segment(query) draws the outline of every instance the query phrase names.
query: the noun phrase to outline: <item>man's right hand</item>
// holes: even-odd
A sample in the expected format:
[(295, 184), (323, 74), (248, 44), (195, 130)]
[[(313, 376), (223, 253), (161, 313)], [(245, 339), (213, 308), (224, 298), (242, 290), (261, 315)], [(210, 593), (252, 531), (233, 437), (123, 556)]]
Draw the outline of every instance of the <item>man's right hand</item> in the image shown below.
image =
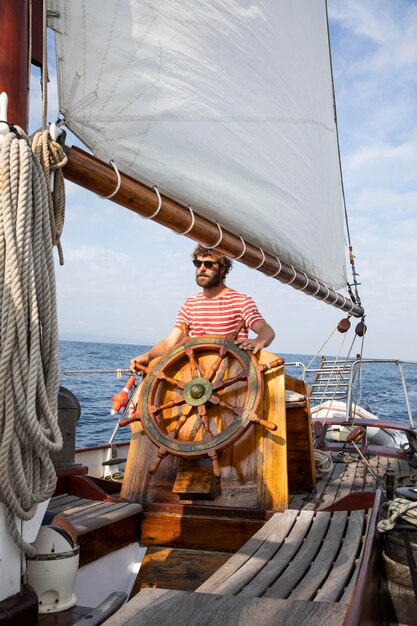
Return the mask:
[(133, 358), (130, 362), (130, 370), (136, 374), (138, 370), (135, 367), (135, 363), (139, 363), (144, 366), (146, 367), (149, 363), (150, 359), (148, 353), (144, 353)]

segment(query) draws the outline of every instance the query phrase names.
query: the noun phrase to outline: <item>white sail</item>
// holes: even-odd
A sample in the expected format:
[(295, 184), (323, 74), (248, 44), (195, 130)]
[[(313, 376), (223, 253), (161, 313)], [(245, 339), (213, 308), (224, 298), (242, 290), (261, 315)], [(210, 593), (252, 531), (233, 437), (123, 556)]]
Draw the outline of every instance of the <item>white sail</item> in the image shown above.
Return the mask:
[(122, 171), (174, 198), (251, 242), (321, 281), (338, 289), (346, 284), (343, 226), (343, 203), (328, 42), (325, 0), (70, 0), (49, 0), (50, 24), (56, 32), (60, 108), (71, 131), (102, 160), (113, 160)]

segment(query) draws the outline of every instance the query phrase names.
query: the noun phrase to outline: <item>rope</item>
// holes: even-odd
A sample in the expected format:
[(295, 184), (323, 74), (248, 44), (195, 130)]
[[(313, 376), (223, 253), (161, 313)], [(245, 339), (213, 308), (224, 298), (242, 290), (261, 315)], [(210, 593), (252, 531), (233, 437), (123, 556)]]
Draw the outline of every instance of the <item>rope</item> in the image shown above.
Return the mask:
[(386, 532), (394, 529), (398, 518), (401, 517), (404, 522), (417, 526), (417, 502), (408, 500), (403, 498), (394, 498), (390, 504), (388, 510), (388, 518), (382, 520), (378, 523), (377, 527), (380, 532)]
[[(57, 245), (60, 265), (64, 265), (64, 258), (60, 238), (63, 230), (65, 213), (65, 196), (64, 177), (61, 168), (67, 163), (68, 159), (61, 146), (57, 142), (53, 141), (48, 130), (34, 134), (32, 142), (32, 148), (44, 171), (47, 189), (48, 204), (51, 224), (53, 245)], [(51, 190), (51, 178), (53, 174), (53, 190)]]
[(0, 468), (0, 499), (5, 505), (7, 525), (15, 543), (28, 554), (34, 553), (33, 547), (25, 543), (15, 525), (15, 515), (23, 521), (33, 518), (37, 504), (48, 499), (54, 491), (57, 477), (49, 454), (62, 448), (62, 438), (57, 422), (57, 403), (59, 384), (58, 349), (58, 336), (50, 202), (47, 182), (39, 162), (32, 152), (28, 138), (20, 128), (15, 133), (7, 133), (1, 146), (0, 163), (1, 186), (0, 191), (0, 299), (2, 311), (0, 323)]
[(331, 454), (328, 452), (317, 449), (314, 449), (314, 458), (316, 471), (316, 475), (319, 479), (323, 477), (329, 472), (333, 469), (333, 462)]

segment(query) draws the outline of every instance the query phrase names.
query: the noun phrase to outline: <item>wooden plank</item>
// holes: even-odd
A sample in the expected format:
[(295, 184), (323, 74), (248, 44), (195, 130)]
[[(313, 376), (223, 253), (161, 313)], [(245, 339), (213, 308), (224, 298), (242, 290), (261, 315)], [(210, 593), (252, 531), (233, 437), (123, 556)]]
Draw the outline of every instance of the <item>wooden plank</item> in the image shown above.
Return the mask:
[(314, 598), (318, 589), (327, 576), (331, 569), (336, 556), (340, 549), (345, 532), (346, 523), (348, 515), (346, 511), (338, 511), (333, 513), (322, 545), (311, 566), (306, 574), (291, 593), (289, 598), (297, 600), (310, 600)]
[(188, 550), (153, 546), (148, 548), (135, 583), (135, 593), (146, 587), (167, 588), (186, 591), (193, 591), (222, 566), (230, 557), (230, 553), (198, 550)]
[(85, 534), (90, 531), (99, 529), (133, 516), (137, 516), (141, 511), (141, 505), (128, 504), (126, 505), (113, 505), (113, 509), (106, 507), (103, 511), (96, 507), (95, 513), (90, 511), (86, 516), (78, 516), (74, 521), (71, 517), (70, 519), (74, 525), (79, 535)]
[(264, 567), (255, 578), (247, 583), (244, 589), (240, 592), (239, 596), (252, 597), (262, 595), (285, 569), (302, 544), (310, 529), (314, 513), (311, 511), (301, 511), (285, 542), (270, 561)]
[(302, 546), (281, 576), (271, 586), (265, 593), (265, 597), (282, 598), (286, 598), (291, 592), (305, 574), (316, 555), (320, 547), (322, 541), (327, 531), (330, 519), (330, 513), (323, 512), (315, 516), (308, 534), (308, 539)]
[(365, 510), (358, 510), (351, 512), (345, 537), (342, 547), (329, 575), (327, 579), (313, 600), (320, 601), (333, 602), (338, 601), (352, 574), (359, 549), (362, 543), (363, 529), (365, 517)]
[(254, 519), (227, 518), (218, 516), (188, 515), (172, 513), (143, 513), (141, 527), (141, 537), (142, 545), (148, 546), (153, 545), (182, 548), (236, 552), (251, 537), (263, 526), (263, 521)]
[(252, 537), (244, 545), (241, 549), (237, 552), (210, 578), (198, 588), (198, 592), (218, 593), (218, 590), (222, 588), (236, 572), (240, 571), (251, 558), (268, 540), (270, 536), (279, 536), (287, 528), (291, 528), (297, 515), (296, 511), (287, 510), (283, 513), (277, 513)]
[(244, 598), (211, 594), (196, 593), (146, 588), (116, 614), (106, 621), (105, 626), (177, 626), (182, 623), (191, 626), (252, 626), (256, 624), (264, 626), (275, 626), (280, 623), (289, 626), (299, 626), (304, 623), (313, 626), (321, 626), (325, 623), (335, 626), (342, 626), (346, 607), (335, 603), (290, 601), (260, 598)]

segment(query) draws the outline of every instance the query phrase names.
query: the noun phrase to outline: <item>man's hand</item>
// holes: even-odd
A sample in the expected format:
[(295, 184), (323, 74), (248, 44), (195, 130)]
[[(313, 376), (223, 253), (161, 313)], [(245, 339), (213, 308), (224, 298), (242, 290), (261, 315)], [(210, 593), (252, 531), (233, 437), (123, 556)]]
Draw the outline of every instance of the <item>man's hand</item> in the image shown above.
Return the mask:
[(139, 363), (144, 366), (146, 367), (149, 363), (150, 359), (148, 353), (145, 353), (133, 358), (130, 362), (130, 369), (133, 373), (137, 373), (137, 371), (135, 367), (135, 363)]
[(241, 349), (248, 351), (252, 351), (255, 355), (262, 350), (265, 345), (265, 341), (258, 337), (251, 339), (245, 338), (237, 339), (234, 344), (238, 345)]

